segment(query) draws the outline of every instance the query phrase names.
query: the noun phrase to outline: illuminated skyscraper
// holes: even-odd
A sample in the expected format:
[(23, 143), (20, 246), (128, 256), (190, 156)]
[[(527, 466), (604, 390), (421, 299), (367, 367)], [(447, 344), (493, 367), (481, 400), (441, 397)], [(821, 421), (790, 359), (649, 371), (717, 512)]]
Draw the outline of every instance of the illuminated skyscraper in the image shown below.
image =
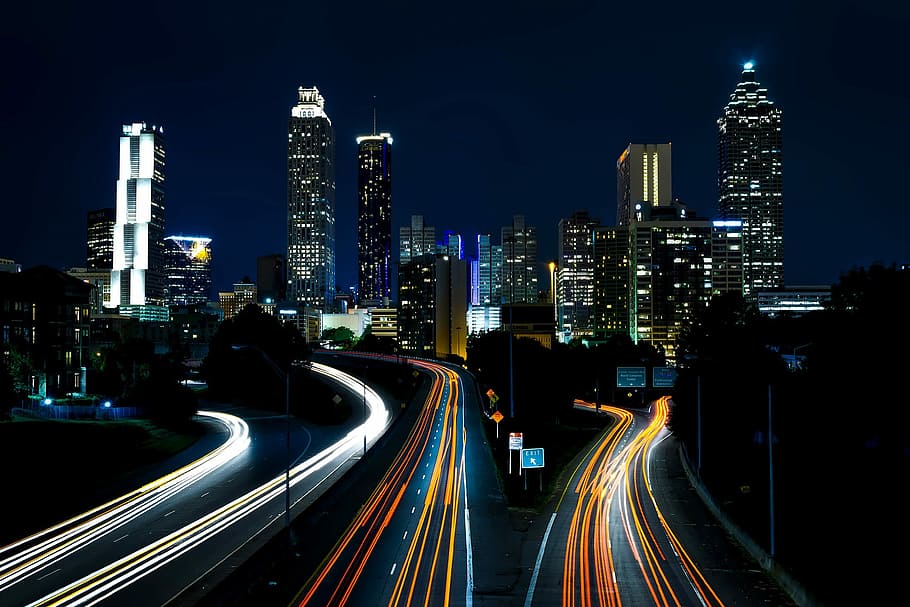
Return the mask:
[(590, 217), (586, 210), (574, 212), (571, 218), (561, 219), (558, 224), (557, 292), (557, 330), (561, 342), (566, 343), (577, 337), (591, 337), (593, 333), (592, 315), (594, 300), (594, 267), (593, 230), (601, 224), (598, 219)]
[(617, 161), (617, 205), (616, 226), (628, 226), (633, 218), (640, 217), (642, 209), (637, 205), (666, 206), (672, 204), (672, 164), (671, 143), (664, 144), (629, 144)]
[(208, 302), (212, 295), (211, 237), (200, 237), (169, 236), (165, 238), (166, 244), (165, 252), (166, 260), (165, 267), (167, 278), (167, 305), (172, 306)]
[(163, 128), (159, 126), (149, 126), (144, 123), (123, 124), (120, 140), (119, 177), (116, 186), (116, 217), (113, 233), (114, 247), (112, 265), (110, 307), (120, 307), (121, 314), (147, 317), (149, 310), (142, 311), (141, 307), (163, 307), (165, 295), (164, 258), (164, 202), (165, 150)]
[(114, 236), (114, 228), (116, 221), (116, 208), (108, 207), (87, 212), (87, 235), (86, 268), (94, 270), (101, 269), (111, 270), (113, 265)]
[(595, 341), (603, 341), (615, 335), (630, 335), (633, 275), (631, 237), (629, 228), (625, 226), (595, 226), (592, 232), (592, 246), (594, 257), (594, 301), (592, 315), (593, 332)]
[(501, 240), (504, 261), (502, 267), (502, 295), (505, 303), (537, 303), (538, 299), (537, 246), (536, 227), (526, 225), (524, 215), (514, 215), (511, 226), (502, 226), (501, 231)]
[(415, 257), (436, 253), (435, 236), (435, 226), (425, 225), (423, 215), (412, 215), (410, 225), (400, 227), (399, 236), (399, 262), (403, 265)]
[(298, 103), (292, 107), (288, 125), (288, 210), (287, 263), (288, 297), (292, 303), (313, 307), (322, 311), (330, 311), (334, 303), (335, 287), (335, 136), (331, 121), (325, 111), (325, 100), (316, 88), (299, 87), (298, 92)]
[(387, 303), (391, 296), (391, 213), (392, 209), (391, 172), (392, 136), (388, 133), (376, 133), (375, 110), (372, 135), (363, 135), (356, 138), (358, 149), (358, 284), (359, 299), (364, 302)]
[(471, 301), (472, 305), (499, 306), (502, 302), (502, 270), (503, 260), (502, 245), (493, 245), (490, 234), (478, 234), (476, 260), (472, 260), (472, 276)]
[(630, 334), (635, 342), (647, 341), (665, 355), (668, 362), (675, 362), (676, 342), (683, 329), (691, 325), (698, 314), (707, 307), (712, 293), (712, 222), (696, 218), (683, 204), (675, 202), (671, 205), (650, 208), (631, 226), (634, 269), (630, 291)]
[(718, 208), (722, 219), (738, 219), (742, 221), (743, 259), (743, 295), (753, 298), (756, 292), (781, 288), (784, 284), (784, 271), (781, 110), (768, 98), (767, 91), (755, 79), (754, 65), (750, 62), (743, 66), (742, 76), (717, 122), (718, 128)]

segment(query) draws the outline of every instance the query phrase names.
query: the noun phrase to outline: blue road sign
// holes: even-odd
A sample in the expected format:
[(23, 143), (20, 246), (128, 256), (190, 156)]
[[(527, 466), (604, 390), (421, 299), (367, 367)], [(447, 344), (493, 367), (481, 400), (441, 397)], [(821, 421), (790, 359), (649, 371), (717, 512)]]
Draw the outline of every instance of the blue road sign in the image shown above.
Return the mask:
[(652, 386), (656, 388), (659, 387), (672, 387), (674, 386), (677, 374), (676, 369), (671, 367), (653, 367), (653, 375)]
[(530, 449), (521, 449), (521, 467), (525, 469), (530, 468), (544, 468), (544, 448), (532, 448)]

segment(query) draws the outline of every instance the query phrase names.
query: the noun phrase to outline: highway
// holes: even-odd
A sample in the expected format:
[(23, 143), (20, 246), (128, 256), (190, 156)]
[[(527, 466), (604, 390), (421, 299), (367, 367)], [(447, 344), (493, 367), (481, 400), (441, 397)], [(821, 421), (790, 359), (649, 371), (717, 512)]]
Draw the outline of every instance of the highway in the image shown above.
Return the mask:
[(668, 397), (653, 402), (650, 418), (608, 405), (600, 409), (614, 418), (614, 423), (588, 453), (573, 475), (551, 518), (535, 581), (529, 590), (527, 605), (604, 606), (635, 605), (691, 605), (718, 606), (723, 604), (703, 573), (667, 524), (651, 492), (648, 470), (648, 456), (652, 444), (667, 435), (665, 423), (669, 409)]
[(387, 406), (373, 390), (348, 375), (314, 362), (310, 368), (366, 403), (367, 417), (329, 434), (314, 435), (295, 420), (291, 428), (294, 459), (287, 479), (286, 417), (247, 413), (248, 421), (227, 412), (199, 411), (199, 415), (222, 439), (221, 444), (182, 467), (90, 511), (0, 549), (0, 604), (29, 606), (118, 604), (161, 606), (194, 582), (210, 572), (240, 547), (279, 532), (284, 521), (286, 485), (290, 490), (291, 512), (302, 510), (331, 480), (344, 472), (387, 428), (391, 417)]
[(471, 550), (466, 512), (464, 401), (464, 389), (460, 375), (443, 364), (410, 359), (410, 364), (432, 374), (432, 386), (413, 427), (394, 461), (330, 552), (323, 564), (292, 602), (298, 606), (325, 607), (340, 605), (439, 605), (464, 604), (470, 595)]

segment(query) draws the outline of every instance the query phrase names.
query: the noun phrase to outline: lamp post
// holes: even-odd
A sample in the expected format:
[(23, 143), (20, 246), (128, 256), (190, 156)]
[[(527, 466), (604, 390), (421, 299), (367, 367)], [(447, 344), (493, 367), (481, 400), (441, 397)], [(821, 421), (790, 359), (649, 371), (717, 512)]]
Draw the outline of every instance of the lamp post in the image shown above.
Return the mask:
[(232, 350), (243, 350), (248, 349), (257, 352), (279, 377), (284, 379), (285, 383), (285, 418), (286, 458), (285, 481), (285, 526), (289, 531), (291, 541), (293, 544), (293, 535), (290, 526), (290, 499), (289, 476), (291, 453), (290, 428), (289, 396), (290, 388), (290, 368), (286, 371), (280, 368), (278, 364), (267, 354), (256, 345), (232, 345)]
[(769, 556), (774, 559), (775, 555), (775, 527), (774, 504), (774, 488), (773, 465), (773, 438), (772, 415), (772, 397), (771, 386), (769, 383), (768, 388), (768, 452), (769, 474)]
[(557, 336), (560, 330), (557, 306), (556, 287), (555, 272), (557, 263), (551, 260), (548, 265), (550, 276), (550, 287), (551, 301), (553, 305), (554, 319), (554, 331)]

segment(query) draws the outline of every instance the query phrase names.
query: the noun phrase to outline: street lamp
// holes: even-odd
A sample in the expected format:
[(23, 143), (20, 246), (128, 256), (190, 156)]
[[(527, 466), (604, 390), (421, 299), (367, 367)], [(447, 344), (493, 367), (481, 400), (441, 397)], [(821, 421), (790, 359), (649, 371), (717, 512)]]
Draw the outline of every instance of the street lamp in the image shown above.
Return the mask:
[(548, 265), (550, 276), (550, 287), (551, 301), (553, 305), (554, 319), (554, 330), (557, 335), (559, 331), (559, 325), (557, 305), (556, 288), (555, 271), (557, 266), (556, 262), (551, 260)]
[(290, 387), (290, 368), (286, 371), (280, 368), (278, 364), (267, 354), (257, 346), (244, 344), (230, 346), (236, 351), (249, 349), (258, 353), (277, 375), (285, 381), (285, 388), (286, 454), (285, 485), (285, 527), (288, 529), (291, 542), (293, 543), (293, 535), (290, 525), (290, 498), (289, 475), (291, 454), (290, 427), (289, 397)]

